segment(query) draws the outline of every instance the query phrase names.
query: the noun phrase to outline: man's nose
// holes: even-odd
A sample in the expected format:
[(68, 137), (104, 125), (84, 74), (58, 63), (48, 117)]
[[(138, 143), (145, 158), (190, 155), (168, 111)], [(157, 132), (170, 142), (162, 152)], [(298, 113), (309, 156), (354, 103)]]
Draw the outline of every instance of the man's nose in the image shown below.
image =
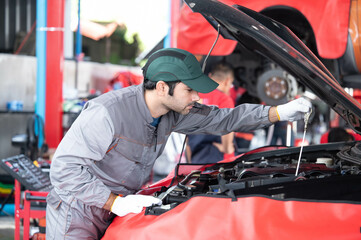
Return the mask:
[(194, 101), (195, 102), (200, 100), (199, 93), (197, 91), (193, 91), (192, 101)]

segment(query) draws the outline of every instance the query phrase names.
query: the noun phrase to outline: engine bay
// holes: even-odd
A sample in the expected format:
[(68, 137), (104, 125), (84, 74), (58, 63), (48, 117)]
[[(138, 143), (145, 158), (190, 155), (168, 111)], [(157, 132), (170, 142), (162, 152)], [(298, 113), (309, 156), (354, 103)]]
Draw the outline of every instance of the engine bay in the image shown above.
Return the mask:
[(271, 147), (257, 149), (242, 156), (232, 162), (203, 165), (187, 164), (178, 164), (175, 177), (169, 187), (164, 187), (154, 195), (162, 200), (162, 205), (147, 208), (146, 214), (158, 215), (168, 211), (195, 196), (218, 197), (227, 197), (235, 201), (240, 197), (249, 196), (261, 196), (281, 200), (320, 201), (334, 201), (353, 202), (361, 201), (361, 142), (341, 142), (318, 145), (304, 146), (298, 175), (295, 176), (300, 147), (281, 148)]

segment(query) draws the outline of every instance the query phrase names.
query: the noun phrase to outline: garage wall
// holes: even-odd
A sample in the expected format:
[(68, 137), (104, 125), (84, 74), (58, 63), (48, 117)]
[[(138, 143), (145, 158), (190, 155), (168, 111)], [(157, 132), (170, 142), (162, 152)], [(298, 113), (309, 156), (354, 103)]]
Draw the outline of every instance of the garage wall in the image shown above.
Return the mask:
[[(36, 73), (36, 58), (31, 56), (20, 56), (9, 54), (0, 54), (0, 110), (6, 109), (6, 102), (16, 100), (23, 101), (24, 105), (24, 110), (33, 110), (35, 101)], [(88, 90), (96, 85), (101, 85), (100, 82), (106, 84), (114, 75), (117, 71), (130, 71), (141, 75), (141, 67), (125, 66), (110, 64), (105, 64), (90, 62), (79, 62), (78, 69), (78, 81), (77, 86), (78, 94), (82, 97), (88, 95)], [(76, 63), (72, 60), (65, 60), (64, 65), (64, 84), (63, 89), (65, 95), (70, 90), (74, 90), (75, 86), (75, 81)]]
[[(9, 54), (0, 54), (0, 159), (17, 154), (20, 150), (11, 146), (11, 137), (16, 134), (25, 133), (27, 122), (34, 110), (36, 87), (36, 58), (31, 56), (21, 56)], [(105, 64), (89, 62), (80, 62), (78, 66), (78, 88), (75, 90), (75, 79), (76, 65), (75, 61), (69, 60), (65, 60), (64, 65), (64, 85), (63, 89), (64, 95), (73, 96), (74, 91), (78, 96), (83, 97), (87, 96), (89, 90), (95, 86), (105, 86), (117, 71), (130, 71), (141, 75), (141, 67), (132, 67), (109, 64)], [(24, 112), (20, 113), (6, 113), (6, 102), (15, 100), (22, 101), (24, 106), (23, 107)]]

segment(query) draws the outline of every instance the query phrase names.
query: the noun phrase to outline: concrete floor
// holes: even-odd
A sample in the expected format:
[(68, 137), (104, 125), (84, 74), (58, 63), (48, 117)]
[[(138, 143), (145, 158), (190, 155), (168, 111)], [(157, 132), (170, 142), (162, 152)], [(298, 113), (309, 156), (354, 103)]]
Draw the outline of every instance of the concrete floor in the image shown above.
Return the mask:
[[(0, 240), (12, 240), (14, 239), (15, 225), (15, 220), (13, 216), (0, 216)], [(30, 236), (35, 233), (38, 232), (39, 232), (39, 228), (34, 226), (31, 220), (30, 227)], [(23, 236), (23, 228), (21, 223), (20, 228), (20, 239), (22, 240)]]
[[(10, 216), (0, 216), (0, 240), (13, 240), (14, 238), (15, 222), (14, 217)], [(22, 238), (22, 227), (21, 229), (21, 240)]]

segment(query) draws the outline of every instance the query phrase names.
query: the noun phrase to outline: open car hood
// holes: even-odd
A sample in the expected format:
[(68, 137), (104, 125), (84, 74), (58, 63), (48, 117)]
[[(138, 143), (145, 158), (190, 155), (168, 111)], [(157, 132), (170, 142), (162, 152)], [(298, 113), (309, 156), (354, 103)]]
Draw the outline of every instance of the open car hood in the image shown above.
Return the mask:
[(361, 104), (359, 103), (343, 89), (337, 81), (316, 56), (285, 26), (261, 14), (247, 8), (238, 5), (230, 6), (214, 0), (184, 0), (189, 7), (195, 12), (201, 13), (213, 27), (217, 30), (219, 25), (220, 34), (225, 38), (235, 40), (248, 49), (264, 56), (275, 62), (291, 74), (302, 84), (307, 87), (315, 94), (326, 103), (344, 119), (355, 132), (361, 134)]

